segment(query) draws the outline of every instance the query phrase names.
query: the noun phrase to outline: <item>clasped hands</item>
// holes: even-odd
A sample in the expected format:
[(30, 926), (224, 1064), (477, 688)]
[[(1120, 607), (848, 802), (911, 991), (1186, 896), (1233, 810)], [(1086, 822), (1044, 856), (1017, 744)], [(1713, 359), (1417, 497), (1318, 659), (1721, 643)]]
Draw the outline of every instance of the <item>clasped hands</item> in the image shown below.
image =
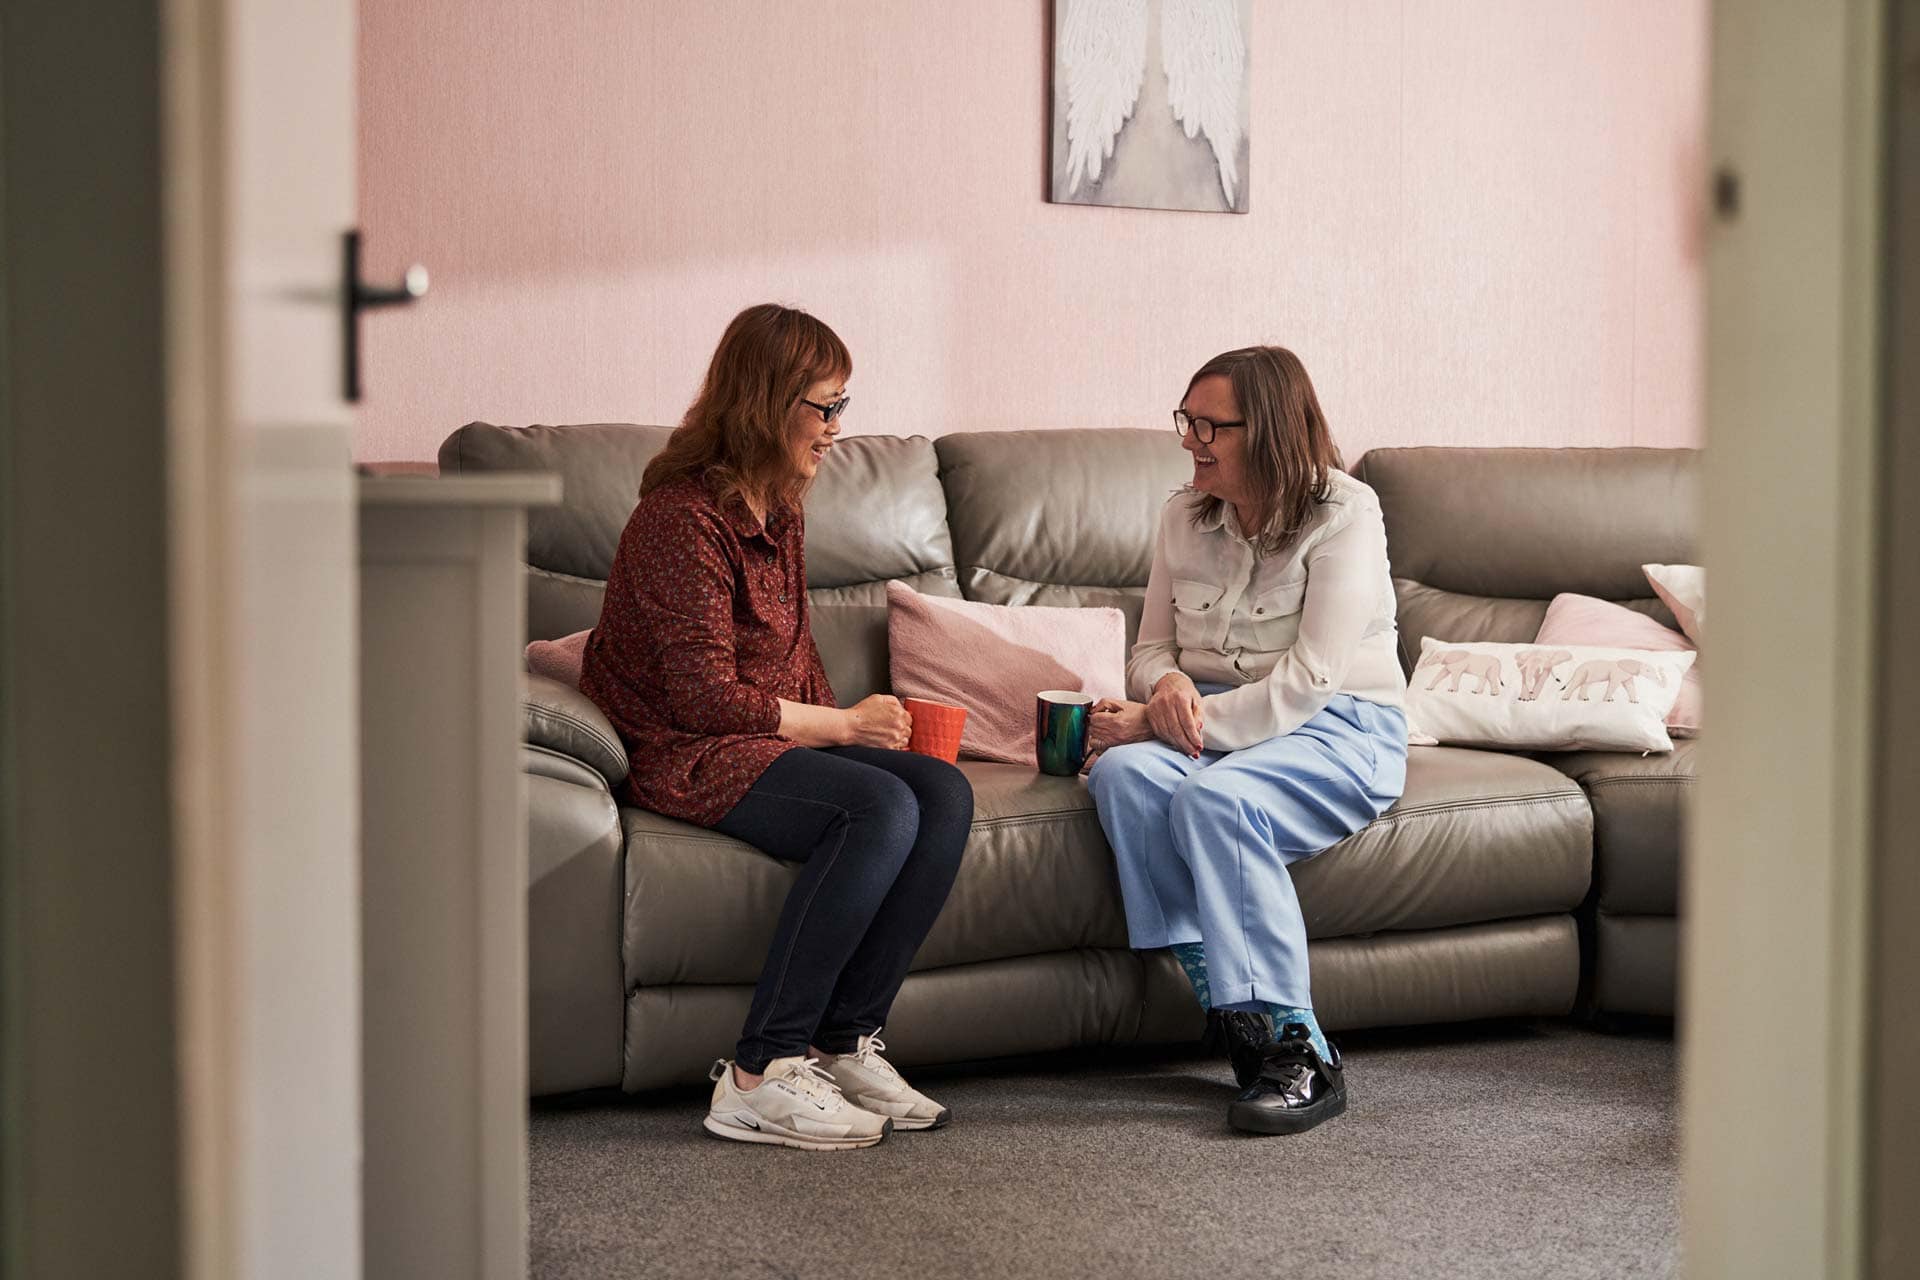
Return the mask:
[(1155, 685), (1148, 703), (1103, 699), (1094, 705), (1089, 723), (1089, 751), (1094, 754), (1114, 746), (1158, 739), (1197, 758), (1204, 749), (1201, 695), (1188, 675), (1175, 671), (1163, 676)]

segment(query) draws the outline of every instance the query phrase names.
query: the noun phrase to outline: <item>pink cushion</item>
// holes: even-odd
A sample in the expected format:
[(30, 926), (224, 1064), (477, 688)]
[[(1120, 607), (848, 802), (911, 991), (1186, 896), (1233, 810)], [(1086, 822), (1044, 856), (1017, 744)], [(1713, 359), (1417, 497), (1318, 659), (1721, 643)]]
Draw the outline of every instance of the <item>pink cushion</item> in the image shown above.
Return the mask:
[[(1697, 647), (1683, 635), (1644, 615), (1616, 603), (1566, 592), (1553, 598), (1535, 640), (1536, 645), (1596, 646), (1658, 651), (1693, 651)], [(1697, 662), (1684, 673), (1680, 695), (1665, 720), (1671, 735), (1688, 738), (1698, 734), (1702, 718), (1702, 691)]]
[(969, 713), (961, 740), (961, 757), (1035, 765), (1034, 699), (1041, 690), (1080, 690), (1098, 697), (1125, 697), (1125, 617), (1115, 608), (1001, 606), (919, 594), (901, 583), (888, 583), (890, 676), (893, 694), (967, 707)]
[(533, 673), (551, 678), (577, 689), (579, 684), (585, 647), (591, 630), (583, 630), (556, 640), (531, 642), (526, 648), (526, 658), (529, 670)]

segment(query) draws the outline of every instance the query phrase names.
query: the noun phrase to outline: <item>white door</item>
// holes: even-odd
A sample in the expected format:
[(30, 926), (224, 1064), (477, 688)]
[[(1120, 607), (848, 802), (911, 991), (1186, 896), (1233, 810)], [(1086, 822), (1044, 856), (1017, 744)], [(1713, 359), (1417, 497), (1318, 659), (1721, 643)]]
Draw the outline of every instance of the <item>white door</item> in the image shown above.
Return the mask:
[(169, 375), (176, 584), (174, 646), (182, 857), (179, 878), (188, 1273), (197, 1276), (358, 1277), (361, 1266), (355, 515), (351, 408), (342, 394), (341, 244), (355, 217), (355, 0), (170, 0), (166, 36)]

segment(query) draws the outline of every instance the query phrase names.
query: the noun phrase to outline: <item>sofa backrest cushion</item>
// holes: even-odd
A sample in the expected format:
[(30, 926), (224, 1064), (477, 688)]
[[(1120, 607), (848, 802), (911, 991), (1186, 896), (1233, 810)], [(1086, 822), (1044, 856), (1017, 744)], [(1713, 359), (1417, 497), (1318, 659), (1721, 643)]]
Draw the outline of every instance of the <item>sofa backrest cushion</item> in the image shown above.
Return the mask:
[(1191, 476), (1191, 467), (1173, 432), (1124, 429), (1066, 429), (952, 434), (935, 440), (961, 590), (965, 598), (999, 604), (1118, 606), (1127, 617), (1129, 646), (1137, 632), (1159, 518), (1167, 498)]
[(516, 471), (553, 473), (562, 479), (562, 501), (557, 505), (528, 511), (528, 564), (552, 572), (604, 583), (635, 501), (642, 472), (667, 439), (670, 428), (624, 424), (506, 427), (474, 422), (450, 434), (438, 452), (442, 473)]
[(1398, 599), (1402, 662), (1410, 671), (1426, 634), (1447, 640), (1525, 643), (1532, 641), (1554, 595), (1571, 592), (1615, 601), (1674, 626), (1670, 612), (1653, 595), (1640, 566), (1650, 562), (1697, 562), (1699, 450), (1635, 448), (1565, 449), (1423, 447), (1372, 449), (1351, 470), (1378, 493), (1385, 517), (1389, 556)]
[[(823, 464), (807, 503), (807, 561), (815, 635), (837, 696), (846, 703), (887, 687), (885, 582), (898, 578), (929, 594), (957, 596), (952, 549), (933, 445), (924, 437), (844, 436)], [(670, 428), (624, 424), (512, 427), (473, 423), (454, 432), (439, 449), (442, 471), (539, 471), (559, 474), (564, 487), (560, 506), (528, 512), (528, 639), (554, 639), (595, 625), (610, 568), (647, 464), (666, 442)]]

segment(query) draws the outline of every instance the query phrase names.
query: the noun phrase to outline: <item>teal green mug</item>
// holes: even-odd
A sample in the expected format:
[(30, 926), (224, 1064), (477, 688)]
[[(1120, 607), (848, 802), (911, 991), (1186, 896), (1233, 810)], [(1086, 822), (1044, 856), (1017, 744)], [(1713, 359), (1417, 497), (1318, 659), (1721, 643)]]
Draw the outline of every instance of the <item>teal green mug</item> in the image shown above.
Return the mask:
[(1071, 690), (1047, 690), (1036, 695), (1036, 759), (1041, 772), (1059, 776), (1077, 776), (1084, 764), (1087, 754), (1090, 712), (1095, 700), (1092, 695)]

